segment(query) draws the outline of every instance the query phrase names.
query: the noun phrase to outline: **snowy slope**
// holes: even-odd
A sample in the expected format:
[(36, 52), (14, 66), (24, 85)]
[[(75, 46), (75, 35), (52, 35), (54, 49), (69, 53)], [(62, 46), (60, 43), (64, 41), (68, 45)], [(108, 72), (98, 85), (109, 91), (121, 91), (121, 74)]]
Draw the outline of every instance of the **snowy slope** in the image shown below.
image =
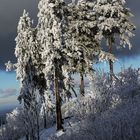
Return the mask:
[[(97, 76), (95, 86), (93, 92), (88, 92), (86, 96), (78, 100), (73, 100), (63, 106), (66, 110), (70, 110), (64, 115), (69, 116), (75, 116), (65, 121), (65, 127), (64, 125), (66, 131), (61, 134), (62, 135), (57, 135), (57, 133), (51, 134), (49, 137), (48, 133), (49, 129), (43, 132), (43, 138), (41, 135), (41, 140), (45, 140), (47, 138), (50, 140), (140, 140), (140, 78), (139, 71), (130, 68), (116, 75), (117, 81), (116, 79), (111, 87), (106, 79), (106, 76), (102, 77), (103, 78)], [(97, 85), (101, 85), (98, 88)]]
[[(56, 132), (55, 121), (50, 119), (49, 122), (48, 129), (44, 129), (40, 131), (40, 140), (140, 140), (140, 71), (130, 68), (118, 73), (111, 84), (108, 78), (108, 74), (104, 73), (96, 73), (95, 79), (90, 83), (90, 88), (86, 91), (86, 95), (84, 97), (74, 98), (62, 105), (62, 110), (64, 122), (64, 132), (62, 131)], [(18, 111), (19, 110), (15, 110), (17, 117), (13, 116), (9, 119), (8, 124), (6, 129), (9, 130), (4, 133), (4, 136), (11, 136), (20, 137), (24, 136), (24, 131), (21, 131), (21, 124), (18, 119), (20, 118)], [(18, 140), (25, 140), (25, 138), (22, 138)], [(13, 125), (14, 125), (16, 129), (13, 129)], [(8, 139), (1, 139), (4, 140), (10, 140)], [(54, 123), (50, 123), (52, 120)]]

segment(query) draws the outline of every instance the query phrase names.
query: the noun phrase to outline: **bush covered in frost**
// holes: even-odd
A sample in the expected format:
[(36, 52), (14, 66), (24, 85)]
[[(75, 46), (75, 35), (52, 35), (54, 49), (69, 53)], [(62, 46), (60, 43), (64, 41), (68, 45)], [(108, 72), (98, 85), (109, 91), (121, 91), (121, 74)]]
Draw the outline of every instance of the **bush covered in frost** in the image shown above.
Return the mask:
[(139, 140), (140, 136), (140, 110), (139, 112), (140, 104), (140, 71), (132, 68), (125, 69), (115, 76), (113, 82), (109, 82), (108, 74), (104, 73), (96, 73), (96, 77), (94, 79), (91, 83), (92, 91), (80, 101), (77, 105), (75, 104), (74, 110), (72, 106), (71, 112), (77, 116), (77, 118), (79, 117), (80, 122), (75, 125), (71, 125), (62, 136), (58, 137), (57, 136), (53, 136), (49, 139), (54, 140), (109, 140)]

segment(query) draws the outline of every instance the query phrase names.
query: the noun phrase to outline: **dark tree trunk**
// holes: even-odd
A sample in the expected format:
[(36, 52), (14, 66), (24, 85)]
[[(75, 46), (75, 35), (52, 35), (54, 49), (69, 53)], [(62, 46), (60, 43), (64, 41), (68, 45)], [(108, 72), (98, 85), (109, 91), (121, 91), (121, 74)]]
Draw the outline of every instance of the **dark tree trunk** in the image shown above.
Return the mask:
[(37, 116), (37, 140), (40, 140), (40, 136), (39, 131), (40, 130), (39, 123), (39, 117), (38, 112), (36, 118)]
[[(111, 60), (109, 60), (109, 64), (110, 74), (110, 79), (112, 82), (113, 74), (113, 61)], [(108, 41), (109, 53), (113, 54), (112, 53), (112, 48), (113, 50), (112, 45), (112, 41), (111, 36), (109, 39), (108, 37)]]
[(58, 81), (59, 83), (58, 78), (58, 71), (57, 62), (55, 65), (54, 81), (55, 89), (56, 103), (56, 124), (57, 130), (62, 130), (63, 128), (62, 124), (62, 120), (61, 105), (61, 100), (59, 90), (59, 85)]
[(44, 107), (44, 117), (43, 115), (44, 123), (44, 128), (47, 128), (47, 122), (46, 115), (46, 111)]
[[(47, 128), (47, 121), (46, 117), (47, 115), (46, 111), (47, 107), (45, 102), (45, 98), (43, 94), (43, 99), (42, 99), (45, 105), (43, 108), (44, 113), (43, 117), (44, 123), (44, 128)], [(46, 110), (45, 108), (46, 106)]]
[(26, 135), (26, 140), (29, 140), (29, 135)]
[(43, 99), (45, 106), (44, 108), (43, 106), (43, 112), (44, 110), (43, 116), (44, 124), (44, 128), (47, 128), (47, 124), (46, 113), (45, 107), (48, 108), (46, 107), (45, 98), (43, 98)]
[(80, 94), (84, 96), (85, 92), (84, 78), (84, 73), (83, 75), (84, 71), (84, 55), (82, 51), (82, 62), (81, 60), (82, 69), (80, 75)]
[(84, 85), (84, 78), (83, 73), (80, 73), (80, 94), (84, 96), (85, 92)]

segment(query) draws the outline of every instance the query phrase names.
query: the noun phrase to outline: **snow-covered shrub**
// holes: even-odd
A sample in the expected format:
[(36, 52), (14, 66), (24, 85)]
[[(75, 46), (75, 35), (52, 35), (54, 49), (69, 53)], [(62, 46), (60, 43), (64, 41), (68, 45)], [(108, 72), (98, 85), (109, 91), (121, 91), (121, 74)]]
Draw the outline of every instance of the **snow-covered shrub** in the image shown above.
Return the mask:
[(15, 140), (20, 137), (24, 135), (26, 130), (25, 131), (25, 126), (23, 120), (22, 121), (23, 117), (22, 115), (23, 115), (20, 109), (17, 108), (12, 111), (12, 112), (7, 114), (6, 119), (6, 123), (3, 127), (2, 140)]
[[(93, 81), (92, 83), (91, 81), (91, 90), (95, 96), (96, 102), (97, 102), (96, 104), (98, 109), (100, 108), (101, 110), (99, 111), (103, 111), (106, 110), (111, 107), (113, 107), (122, 101), (122, 100), (127, 99), (131, 99), (131, 97), (135, 96), (136, 93), (137, 95), (136, 91), (140, 89), (140, 81), (139, 76), (140, 78), (139, 71), (140, 70), (132, 69), (131, 67), (123, 70), (115, 76), (114, 74), (113, 82), (109, 80), (109, 76), (108, 74), (103, 72), (101, 73), (97, 72), (95, 77)], [(97, 105), (101, 105), (100, 107)]]
[[(110, 80), (108, 74), (102, 73), (98, 73), (92, 83), (92, 89), (91, 93), (82, 98), (77, 104), (73, 101), (71, 104), (70, 112), (77, 117), (73, 117), (71, 125), (62, 136), (58, 137), (56, 135), (49, 138), (52, 140), (58, 139), (56, 140), (139, 140), (140, 134), (140, 114), (139, 110), (140, 106), (140, 83), (139, 78), (140, 80), (139, 70), (129, 68), (125, 69), (116, 75), (112, 83)], [(80, 122), (76, 121), (79, 120)]]
[[(35, 133), (36, 131), (36, 127), (35, 129), (36, 122), (36, 118), (35, 113), (34, 115), (32, 111), (28, 111), (21, 107), (15, 109), (11, 112), (7, 114), (6, 119), (6, 124), (1, 128), (0, 129), (0, 140), (16, 140), (27, 135), (29, 134), (27, 133), (33, 133), (32, 131), (33, 129)], [(55, 124), (55, 119), (54, 114), (49, 114), (47, 111), (46, 118), (46, 128), (48, 128)], [(39, 118), (39, 126), (40, 132), (44, 127), (44, 117), (42, 113), (40, 113)]]
[(104, 112), (115, 107), (122, 102), (129, 100), (132, 100), (133, 97), (138, 94), (137, 92), (140, 88), (139, 71), (135, 69), (129, 68), (127, 69), (125, 69), (116, 75), (116, 77), (114, 74), (114, 80), (112, 81), (110, 81), (108, 73), (100, 72), (98, 71), (95, 75), (94, 79), (90, 84), (90, 90), (88, 90), (85, 96), (77, 99), (73, 99), (67, 103), (66, 103), (62, 106), (63, 118), (71, 117), (71, 122), (74, 122), (75, 120), (79, 121), (83, 120), (89, 116), (92, 112), (92, 117), (94, 118)]
[(92, 114), (87, 118), (83, 121), (75, 126), (74, 125), (70, 128), (66, 130), (66, 131), (62, 136), (58, 137), (56, 135), (50, 138), (52, 140), (98, 140), (139, 140), (140, 134), (140, 114), (139, 110), (140, 106), (140, 95), (138, 95), (132, 99), (132, 101), (129, 100), (125, 102), (118, 105), (117, 107), (110, 110), (105, 111), (95, 118), (92, 117)]

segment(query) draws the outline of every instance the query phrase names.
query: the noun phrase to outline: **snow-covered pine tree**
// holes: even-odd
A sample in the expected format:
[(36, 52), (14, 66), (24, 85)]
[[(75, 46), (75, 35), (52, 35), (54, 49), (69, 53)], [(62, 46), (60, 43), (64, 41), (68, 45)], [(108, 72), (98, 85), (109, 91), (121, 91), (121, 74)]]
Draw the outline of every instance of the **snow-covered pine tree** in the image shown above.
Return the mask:
[(73, 58), (71, 66), (72, 68), (71, 72), (72, 71), (80, 73), (81, 80), (80, 87), (80, 91), (81, 95), (84, 95), (84, 74), (88, 74), (92, 75), (93, 73), (93, 66), (94, 60), (93, 62), (94, 57), (98, 55), (98, 57), (101, 56), (101, 52), (103, 54), (99, 45), (98, 32), (98, 31), (95, 12), (93, 11), (94, 3), (94, 2), (86, 0), (79, 0), (77, 4), (73, 3), (72, 3), (68, 5), (69, 17), (68, 15), (69, 23), (69, 38), (71, 43), (68, 42), (68, 43), (71, 47), (71, 51), (73, 52)]
[(41, 105), (40, 96), (38, 88), (38, 82), (41, 80), (38, 80), (38, 76), (40, 71), (38, 71), (39, 63), (38, 65), (39, 53), (37, 52), (38, 44), (36, 40), (36, 29), (32, 28), (31, 29), (32, 23), (27, 12), (24, 9), (23, 16), (20, 18), (19, 23), (17, 29), (18, 34), (15, 40), (16, 42), (15, 54), (17, 59), (17, 63), (13, 65), (9, 62), (8, 61), (7, 68), (14, 66), (16, 70), (17, 80), (19, 80), (20, 84), (20, 94), (18, 98), (18, 99), (21, 103), (23, 101), (25, 113), (26, 112), (31, 118), (27, 118), (27, 120), (25, 120), (29, 127), (28, 130), (27, 134), (30, 138), (32, 140), (39, 140), (39, 116)]
[(32, 47), (30, 48), (31, 54), (31, 58), (33, 62), (34, 67), (36, 71), (36, 73), (33, 78), (34, 85), (36, 89), (37, 90), (40, 97), (40, 101), (41, 109), (44, 108), (44, 128), (48, 127), (47, 126), (47, 120), (46, 116), (47, 116), (46, 114), (47, 110), (45, 109), (47, 105), (48, 101), (49, 103), (49, 98), (44, 98), (46, 97), (45, 93), (47, 88), (46, 85), (46, 81), (45, 76), (43, 72), (43, 70), (45, 66), (42, 61), (42, 58), (41, 53), (43, 49), (41, 44), (40, 43), (38, 36), (38, 31), (39, 33), (37, 26), (36, 28), (32, 28), (32, 40), (31, 45)]
[(93, 30), (96, 32), (96, 28), (95, 27), (96, 23), (95, 19), (95, 15), (92, 13), (90, 11), (93, 5), (93, 3), (91, 3), (84, 1), (78, 1), (78, 5), (77, 3), (76, 5), (72, 3), (70, 6), (70, 11), (71, 15), (69, 19), (70, 23), (69, 21), (70, 32), (72, 39), (72, 44), (71, 42), (72, 48), (72, 50), (75, 56), (74, 58), (75, 58), (76, 72), (79, 72), (80, 74), (80, 94), (83, 95), (85, 94), (84, 83), (84, 74), (88, 73), (92, 73), (93, 56), (92, 52), (94, 53), (95, 50), (98, 49), (98, 43), (95, 39), (93, 32), (90, 31)]
[(64, 82), (65, 78), (66, 78), (63, 71), (65, 65), (68, 65), (67, 55), (67, 51), (65, 41), (65, 31), (67, 27), (66, 25), (66, 21), (65, 17), (66, 13), (65, 4), (63, 0), (41, 0), (39, 3), (39, 11), (38, 15), (39, 19), (38, 24), (38, 31), (39, 29), (38, 37), (43, 48), (44, 49), (42, 53), (43, 62), (45, 65), (44, 71), (47, 85), (48, 90), (50, 86), (53, 85), (53, 89), (55, 94), (56, 106), (56, 114), (57, 130), (63, 129), (62, 122), (61, 103), (62, 105), (61, 98), (62, 100), (61, 93), (66, 90)]
[[(104, 37), (106, 40), (109, 51), (109, 53), (112, 53), (113, 45), (114, 44), (119, 44), (120, 47), (124, 47), (127, 45), (131, 50), (131, 44), (129, 40), (129, 38), (134, 36), (135, 35), (131, 32), (135, 29), (135, 27), (130, 20), (130, 18), (132, 15), (129, 9), (127, 8), (125, 8), (125, 0), (96, 0), (96, 3), (94, 7), (94, 10), (96, 13), (98, 24), (97, 23), (101, 40)], [(110, 59), (109, 61), (110, 71), (110, 77), (112, 80), (113, 68), (113, 63)], [(116, 42), (120, 41), (119, 42), (119, 43)]]

